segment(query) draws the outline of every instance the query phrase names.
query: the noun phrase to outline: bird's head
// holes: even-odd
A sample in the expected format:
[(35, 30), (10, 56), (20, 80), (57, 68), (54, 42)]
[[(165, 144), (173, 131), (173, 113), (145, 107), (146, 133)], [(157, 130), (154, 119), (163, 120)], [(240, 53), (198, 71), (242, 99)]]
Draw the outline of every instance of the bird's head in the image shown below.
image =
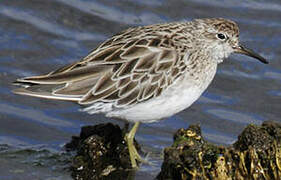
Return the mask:
[(194, 21), (195, 26), (196, 42), (198, 46), (202, 46), (200, 47), (214, 58), (213, 59), (220, 63), (232, 53), (238, 53), (246, 55), (254, 58), (266, 64), (268, 63), (267, 60), (252, 50), (242, 45), (239, 41), (239, 30), (238, 26), (235, 22), (221, 18), (211, 18), (209, 19), (198, 19)]

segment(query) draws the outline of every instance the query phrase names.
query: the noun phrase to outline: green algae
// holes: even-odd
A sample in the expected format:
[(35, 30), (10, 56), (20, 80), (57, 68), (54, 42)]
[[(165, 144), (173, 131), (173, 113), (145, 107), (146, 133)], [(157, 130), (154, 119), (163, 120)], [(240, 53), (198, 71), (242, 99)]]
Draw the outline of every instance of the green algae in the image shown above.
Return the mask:
[(267, 121), (260, 126), (249, 124), (244, 130), (233, 145), (228, 147), (218, 146), (210, 143), (203, 139), (201, 135), (200, 125), (192, 125), (187, 129), (179, 129), (174, 136), (174, 142), (172, 146), (165, 149), (164, 161), (162, 165), (161, 172), (158, 174), (157, 179), (230, 179), (252, 179), (256, 180), (263, 179), (281, 179), (281, 125), (277, 123)]

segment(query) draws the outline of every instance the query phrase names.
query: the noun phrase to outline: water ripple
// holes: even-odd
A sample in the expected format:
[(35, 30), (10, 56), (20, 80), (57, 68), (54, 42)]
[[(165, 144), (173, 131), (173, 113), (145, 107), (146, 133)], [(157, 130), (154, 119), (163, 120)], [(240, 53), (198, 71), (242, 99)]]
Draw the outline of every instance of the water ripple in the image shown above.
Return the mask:
[(271, 68), (272, 69), (267, 69), (265, 73), (265, 77), (268, 78), (272, 79), (279, 80), (281, 81), (281, 70), (279, 70)]
[(2, 135), (1, 133), (0, 138), (0, 144), (10, 145), (14, 147), (18, 147), (27, 146), (31, 145), (29, 141), (26, 141), (26, 139), (19, 140), (21, 139), (14, 137), (10, 135)]
[(212, 103), (222, 104), (226, 104), (230, 105), (238, 102), (238, 99), (234, 99), (233, 97), (223, 96), (225, 95), (220, 95), (213, 93), (211, 93), (207, 91), (208, 92), (206, 92), (201, 96), (197, 102), (202, 103), (207, 103), (205, 104)]
[(139, 23), (151, 24), (163, 21), (161, 17), (156, 14), (146, 12), (142, 11), (143, 12), (139, 14), (135, 14), (136, 12), (132, 13), (120, 10), (111, 6), (107, 6), (101, 3), (96, 2), (92, 1), (71, 0), (70, 0), (58, 0), (56, 1), (61, 2), (70, 6), (78, 9), (84, 12), (94, 15), (110, 21), (113, 21), (121, 23), (132, 24), (141, 24)]
[(204, 125), (202, 128), (202, 134), (206, 140), (209, 140), (218, 144), (227, 144), (229, 145), (236, 141), (238, 139), (233, 137), (234, 136), (230, 136), (226, 133), (224, 133), (217, 131), (216, 131), (211, 128), (204, 128)]
[(236, 77), (240, 77), (252, 79), (261, 79), (259, 78), (263, 77), (262, 73), (255, 73), (255, 74), (244, 72), (238, 70), (232, 69), (234, 70), (219, 69), (218, 72), (218, 74), (228, 75), (229, 76)]
[(27, 119), (32, 120), (37, 122), (42, 123), (46, 125), (49, 125), (57, 127), (70, 127), (75, 125), (67, 121), (53, 117), (51, 117), (42, 112), (41, 112), (36, 109), (29, 109), (21, 107), (18, 107), (2, 103), (0, 103), (0, 113), (3, 114), (8, 114), (11, 116), (18, 116), (22, 118), (23, 119)]
[(267, 92), (269, 93), (267, 94), (274, 96), (281, 97), (281, 90), (272, 90)]
[[(235, 1), (227, 1), (225, 0), (225, 3), (220, 0), (215, 0), (213, 1), (208, 1), (207, 3), (209, 4), (217, 7), (232, 8), (242, 7), (250, 9), (261, 10), (279, 11), (280, 13), (281, 9), (281, 5), (276, 1), (276, 2), (270, 2), (266, 1), (266, 3), (264, 2), (247, 1), (239, 1), (241, 2)], [(206, 4), (206, 1), (204, 0), (191, 0), (194, 2), (198, 2)]]
[(262, 124), (262, 122), (266, 119), (256, 114), (254, 114), (243, 112), (234, 111), (229, 109), (207, 108), (206, 107), (203, 111), (206, 113), (211, 115), (217, 118), (228, 120), (238, 123), (245, 124), (253, 123), (254, 124)]
[(37, 17), (30, 12), (32, 11), (26, 11), (18, 9), (3, 6), (1, 7), (0, 8), (0, 14), (4, 15), (13, 19), (21, 21), (32, 25), (45, 32), (51, 33), (56, 35), (63, 36), (63, 37), (78, 40), (103, 40), (107, 37), (103, 35), (104, 34), (94, 33), (81, 32), (77, 31), (68, 29), (56, 24), (47, 21), (42, 18)]
[[(26, 44), (25, 41), (31, 39), (31, 37), (25, 34), (26, 35), (19, 35), (15, 33), (17, 32), (10, 31), (12, 30), (6, 31), (8, 30), (1, 27), (0, 28), (0, 41), (1, 47), (0, 45), (0, 50), (12, 50), (10, 49), (17, 50), (25, 50), (32, 49), (37, 50), (40, 48), (37, 48), (34, 44), (31, 48), (30, 44)], [(2, 56), (1, 59), (2, 61)], [(1, 8), (0, 10), (1, 12)]]

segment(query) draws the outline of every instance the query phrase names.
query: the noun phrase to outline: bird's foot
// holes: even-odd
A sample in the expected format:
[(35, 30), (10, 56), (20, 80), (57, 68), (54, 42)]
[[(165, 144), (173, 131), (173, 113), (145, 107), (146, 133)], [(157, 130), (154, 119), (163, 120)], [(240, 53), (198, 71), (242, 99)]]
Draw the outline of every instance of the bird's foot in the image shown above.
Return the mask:
[(128, 148), (129, 152), (130, 159), (132, 168), (135, 169), (139, 168), (138, 167), (137, 161), (138, 162), (142, 163), (147, 162), (143, 159), (142, 159), (137, 150), (135, 146), (134, 145), (134, 137), (139, 125), (139, 122), (137, 122), (133, 127), (130, 132), (125, 135), (125, 140), (127, 143)]
[(130, 159), (132, 168), (135, 169), (139, 168), (138, 167), (138, 166), (137, 162), (144, 162), (144, 161), (139, 154), (135, 146), (134, 145), (134, 140), (133, 138), (131, 139), (128, 134), (126, 134), (125, 139), (127, 143), (129, 152)]

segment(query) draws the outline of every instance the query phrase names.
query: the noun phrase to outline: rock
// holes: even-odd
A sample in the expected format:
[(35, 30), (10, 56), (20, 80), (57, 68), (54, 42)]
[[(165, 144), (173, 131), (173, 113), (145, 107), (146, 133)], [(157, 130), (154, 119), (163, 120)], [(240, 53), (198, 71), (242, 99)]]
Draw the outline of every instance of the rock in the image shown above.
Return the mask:
[(161, 172), (158, 174), (157, 179), (173, 180), (177, 179), (236, 179), (281, 179), (281, 125), (274, 122), (266, 121), (261, 126), (253, 125), (248, 125), (241, 134), (238, 139), (232, 146), (226, 147), (218, 146), (210, 143), (204, 140), (201, 135), (201, 131), (199, 125), (192, 125), (187, 129), (179, 129), (174, 136), (174, 142), (172, 146), (165, 149), (164, 161), (161, 168)]
[[(72, 169), (72, 178), (79, 180), (114, 179), (117, 177), (123, 179), (125, 179), (132, 174), (128, 171), (131, 167), (127, 145), (124, 139), (124, 135), (123, 131), (119, 127), (119, 126), (109, 123), (107, 124), (101, 124), (94, 126), (88, 126), (82, 127), (81, 132), (79, 137), (73, 137), (71, 142), (65, 145), (65, 148), (69, 151), (77, 150), (77, 155), (73, 158)], [(138, 148), (140, 147), (137, 145), (135, 146)]]

